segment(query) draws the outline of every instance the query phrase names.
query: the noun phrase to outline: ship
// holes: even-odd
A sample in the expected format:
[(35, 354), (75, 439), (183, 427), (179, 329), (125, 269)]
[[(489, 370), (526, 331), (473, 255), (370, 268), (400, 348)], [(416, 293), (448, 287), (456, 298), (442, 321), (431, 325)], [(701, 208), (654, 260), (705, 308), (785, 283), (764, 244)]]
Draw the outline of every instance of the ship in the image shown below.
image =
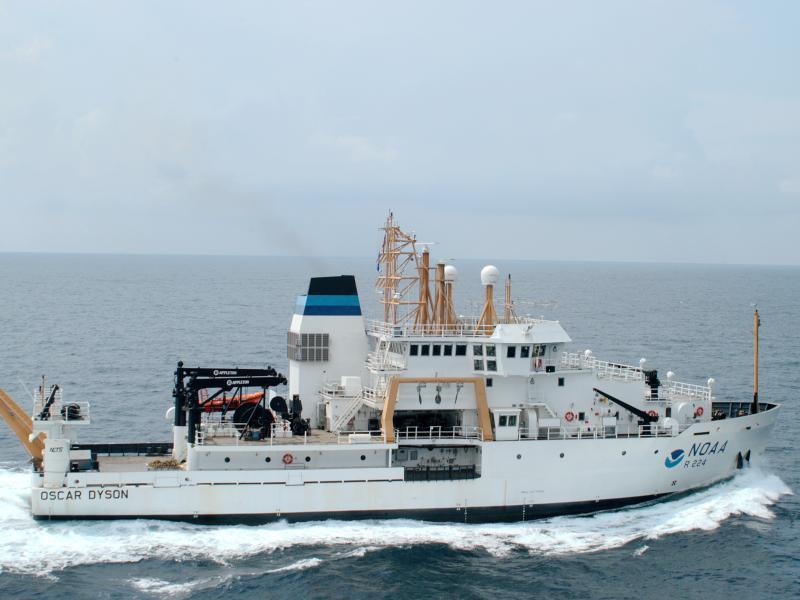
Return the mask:
[(249, 522), (399, 518), (459, 522), (519, 521), (612, 509), (681, 494), (722, 481), (763, 458), (780, 407), (758, 398), (758, 310), (754, 312), (754, 390), (752, 400), (720, 401), (714, 395), (714, 379), (698, 384), (678, 382), (671, 371), (661, 375), (642, 358), (635, 366), (601, 359), (588, 349), (577, 352), (559, 321), (519, 315), (509, 276), (502, 278), (503, 302), (494, 300), (501, 276), (492, 264), (481, 269), (482, 309), (475, 317), (458, 314), (453, 301), (459, 274), (454, 264), (431, 260), (430, 248), (400, 227), (391, 213), (383, 225), (376, 283), (383, 318), (365, 319), (354, 275), (311, 277), (306, 293), (296, 298), (287, 336), (287, 375), (273, 368), (201, 367), (178, 362), (167, 416), (172, 422), (172, 439), (157, 443), (83, 443), (78, 436), (90, 422), (90, 403), (72, 400), (59, 385), (38, 384), (30, 414), (0, 389), (0, 413), (32, 457), (30, 511), (36, 519), (167, 519), (200, 522)]

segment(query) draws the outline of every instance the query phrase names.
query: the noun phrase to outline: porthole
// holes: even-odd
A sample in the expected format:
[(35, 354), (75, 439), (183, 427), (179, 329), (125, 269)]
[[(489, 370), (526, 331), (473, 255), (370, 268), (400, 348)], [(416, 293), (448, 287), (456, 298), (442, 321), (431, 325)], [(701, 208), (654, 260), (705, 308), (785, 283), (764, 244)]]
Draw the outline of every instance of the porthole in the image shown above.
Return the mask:
[(518, 460), (522, 458), (522, 455), (521, 454), (517, 454), (516, 457)]
[(267, 463), (271, 462), (271, 458), (270, 457), (266, 457), (265, 460), (266, 464)]
[(564, 453), (562, 453), (564, 452), (560, 453), (560, 458), (564, 458)]
[(306, 456), (305, 458), (305, 462), (310, 462), (311, 459), (310, 456)]
[(229, 463), (230, 461), (230, 457), (225, 457), (224, 460), (225, 463)]
[(659, 452), (659, 451), (657, 448), (654, 452), (654, 454), (658, 454)]
[(624, 456), (626, 455), (626, 451), (624, 450), (620, 453)]
[(366, 459), (365, 455), (362, 454), (360, 457), (360, 460), (364, 461)]

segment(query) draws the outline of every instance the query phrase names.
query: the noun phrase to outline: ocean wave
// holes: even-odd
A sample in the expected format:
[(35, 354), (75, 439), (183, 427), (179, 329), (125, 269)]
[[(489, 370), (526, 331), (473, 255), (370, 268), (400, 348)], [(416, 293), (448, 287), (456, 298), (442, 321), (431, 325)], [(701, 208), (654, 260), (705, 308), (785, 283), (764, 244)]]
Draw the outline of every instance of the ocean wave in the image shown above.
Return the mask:
[[(199, 559), (212, 560), (223, 564), (232, 560), (294, 548), (342, 546), (341, 558), (358, 557), (377, 549), (440, 543), (459, 550), (484, 551), (498, 557), (521, 551), (548, 556), (595, 552), (693, 530), (713, 530), (732, 516), (745, 515), (766, 520), (774, 518), (770, 507), (783, 495), (792, 493), (778, 476), (750, 469), (725, 482), (684, 497), (587, 516), (571, 516), (508, 524), (481, 524), (431, 523), (409, 520), (362, 521), (327, 521), (293, 524), (282, 522), (255, 527), (239, 526), (209, 526), (153, 520), (35, 522), (29, 511), (29, 474), (0, 469), (0, 570), (42, 575), (81, 565), (136, 562), (151, 558), (177, 561)], [(169, 587), (177, 584), (137, 579), (139, 589), (151, 585), (150, 591), (163, 595), (182, 594), (185, 588)], [(309, 557), (273, 571), (298, 570), (317, 566), (322, 559)]]

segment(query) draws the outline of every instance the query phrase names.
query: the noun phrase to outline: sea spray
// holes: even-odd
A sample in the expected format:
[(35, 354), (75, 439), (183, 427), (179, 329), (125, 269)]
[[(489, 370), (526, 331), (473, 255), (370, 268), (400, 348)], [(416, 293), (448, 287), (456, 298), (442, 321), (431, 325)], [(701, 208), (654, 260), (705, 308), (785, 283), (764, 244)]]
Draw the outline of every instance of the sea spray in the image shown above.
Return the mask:
[[(205, 559), (223, 563), (234, 559), (298, 547), (343, 546), (356, 557), (374, 549), (432, 544), (444, 544), (455, 549), (484, 551), (497, 557), (517, 551), (546, 555), (560, 555), (592, 552), (620, 547), (638, 540), (653, 540), (662, 536), (694, 530), (713, 530), (731, 516), (746, 515), (768, 520), (772, 518), (771, 505), (791, 490), (775, 475), (752, 470), (711, 488), (679, 498), (585, 516), (569, 516), (522, 523), (476, 525), (431, 523), (409, 520), (362, 521), (326, 521), (292, 524), (281, 522), (256, 527), (234, 526), (210, 526), (150, 520), (36, 522), (28, 513), (29, 475), (0, 468), (0, 569), (16, 572), (44, 574), (79, 565), (134, 562), (152, 558), (171, 560)], [(315, 566), (319, 559), (308, 557), (293, 566), (300, 569)]]

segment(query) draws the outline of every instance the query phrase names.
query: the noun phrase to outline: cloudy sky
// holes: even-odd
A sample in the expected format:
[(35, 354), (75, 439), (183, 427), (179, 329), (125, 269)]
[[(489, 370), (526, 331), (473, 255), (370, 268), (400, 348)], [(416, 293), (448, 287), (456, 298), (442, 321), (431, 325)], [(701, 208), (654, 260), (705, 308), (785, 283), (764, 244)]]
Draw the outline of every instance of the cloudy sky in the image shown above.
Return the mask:
[(450, 257), (800, 264), (800, 2), (465, 2), (124, 2), (0, 3), (0, 251), (374, 256), (379, 227), (389, 208), (423, 239), (438, 242)]

